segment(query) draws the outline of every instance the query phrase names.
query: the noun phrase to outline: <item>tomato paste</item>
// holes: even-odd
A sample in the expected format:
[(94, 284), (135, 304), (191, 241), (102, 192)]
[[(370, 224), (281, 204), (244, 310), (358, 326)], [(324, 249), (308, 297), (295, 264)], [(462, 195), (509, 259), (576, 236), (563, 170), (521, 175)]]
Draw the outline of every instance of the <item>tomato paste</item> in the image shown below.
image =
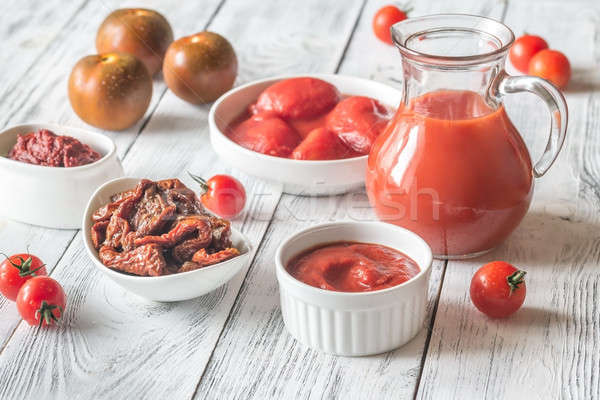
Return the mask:
[(420, 269), (416, 262), (402, 252), (383, 245), (367, 243), (351, 242), (335, 242), (318, 246), (307, 250), (294, 257), (288, 264), (286, 268), (289, 273), (297, 279), (309, 285), (326, 290), (349, 292), (362, 292), (379, 290), (395, 286), (408, 281), (419, 273)]
[(54, 167), (73, 167), (85, 165), (101, 159), (101, 155), (89, 146), (72, 137), (66, 136), (59, 136), (46, 129), (42, 129), (37, 131), (18, 136), (17, 141), (7, 157), (14, 160), (31, 164)]

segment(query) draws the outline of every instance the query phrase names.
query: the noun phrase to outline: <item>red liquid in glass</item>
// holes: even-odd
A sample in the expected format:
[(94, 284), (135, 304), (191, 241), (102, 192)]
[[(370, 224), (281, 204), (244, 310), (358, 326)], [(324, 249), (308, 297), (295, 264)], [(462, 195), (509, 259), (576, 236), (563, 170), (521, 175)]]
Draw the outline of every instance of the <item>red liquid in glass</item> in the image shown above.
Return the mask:
[(422, 236), (429, 244), (436, 255), (460, 256), (474, 254), (491, 249), (503, 241), (517, 226), (528, 210), (533, 190), (532, 164), (526, 147), (502, 106), (493, 109), (475, 92), (446, 90), (428, 93), (411, 100), (409, 104), (400, 107), (392, 121), (376, 141), (369, 156), (366, 182), (369, 199), (380, 219), (406, 228)]

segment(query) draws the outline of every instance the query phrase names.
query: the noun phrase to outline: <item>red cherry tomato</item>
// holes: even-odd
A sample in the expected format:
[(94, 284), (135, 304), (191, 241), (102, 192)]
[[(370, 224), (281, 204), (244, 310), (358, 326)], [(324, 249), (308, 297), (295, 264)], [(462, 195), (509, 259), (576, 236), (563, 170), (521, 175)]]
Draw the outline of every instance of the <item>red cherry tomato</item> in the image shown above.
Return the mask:
[(46, 276), (37, 276), (27, 281), (20, 289), (17, 298), (17, 308), (21, 316), (29, 325), (48, 326), (58, 322), (64, 312), (66, 305), (66, 296), (62, 288), (59, 283), (50, 277)]
[(509, 58), (513, 66), (520, 71), (524, 73), (528, 73), (529, 63), (533, 56), (540, 51), (548, 48), (547, 42), (541, 37), (534, 35), (527, 35), (527, 34), (518, 38), (513, 44), (509, 53)]
[(558, 87), (563, 89), (568, 84), (571, 74), (571, 69), (570, 64), (566, 56), (561, 52), (554, 50), (543, 50), (539, 52), (530, 60), (528, 73), (548, 80)]
[(477, 309), (492, 318), (504, 318), (514, 313), (520, 308), (524, 301), (526, 294), (526, 285), (524, 281), (525, 271), (519, 270), (510, 264), (502, 261), (494, 261), (483, 266), (476, 272), (472, 279), (470, 289), (470, 296), (473, 303)]
[(48, 275), (42, 261), (36, 256), (29, 254), (17, 254), (6, 258), (0, 265), (0, 293), (10, 300), (14, 301), (17, 297), (18, 291), (26, 281), (36, 276)]
[(215, 175), (207, 181), (200, 177), (194, 175), (188, 172), (193, 179), (200, 184), (204, 191), (201, 200), (203, 204), (207, 209), (224, 218), (231, 219), (238, 215), (244, 208), (246, 200), (246, 194), (243, 185), (236, 179), (228, 175)]
[(374, 33), (378, 39), (386, 43), (393, 44), (390, 30), (391, 26), (398, 22), (405, 20), (407, 17), (407, 13), (392, 5), (387, 5), (378, 10), (374, 16), (372, 25)]

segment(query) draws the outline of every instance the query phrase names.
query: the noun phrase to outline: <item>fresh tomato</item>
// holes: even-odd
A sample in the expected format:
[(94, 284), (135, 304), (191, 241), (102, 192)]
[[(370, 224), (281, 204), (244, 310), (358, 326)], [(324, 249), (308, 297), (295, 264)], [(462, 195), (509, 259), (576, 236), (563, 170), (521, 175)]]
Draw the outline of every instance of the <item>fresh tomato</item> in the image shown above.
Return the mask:
[(393, 5), (387, 5), (378, 10), (374, 16), (372, 25), (374, 33), (379, 40), (392, 45), (391, 26), (398, 22), (405, 20), (407, 17), (407, 11), (403, 11)]
[(14, 301), (17, 297), (18, 291), (26, 281), (36, 276), (48, 275), (42, 261), (36, 256), (29, 254), (16, 254), (5, 259), (0, 265), (0, 293), (10, 300)]
[(228, 175), (215, 175), (207, 181), (200, 177), (192, 174), (188, 172), (191, 178), (201, 185), (204, 193), (201, 197), (201, 201), (207, 209), (224, 218), (231, 219), (238, 215), (244, 208), (246, 200), (246, 194), (243, 185), (236, 179)]
[(568, 84), (571, 74), (571, 69), (569, 61), (563, 53), (555, 50), (543, 50), (539, 52), (530, 60), (528, 73), (548, 80), (558, 87), (563, 89)]
[(492, 318), (504, 318), (514, 313), (520, 308), (524, 301), (526, 294), (526, 285), (524, 281), (525, 271), (519, 270), (510, 264), (502, 261), (495, 261), (482, 266), (475, 274), (472, 279), (470, 287), (470, 296), (473, 303), (477, 309)]
[(46, 276), (37, 276), (27, 281), (20, 289), (17, 298), (17, 308), (22, 318), (30, 325), (47, 326), (51, 325), (59, 320), (64, 312), (66, 305), (66, 296), (62, 288), (59, 283), (50, 277)]
[(509, 58), (513, 66), (520, 71), (524, 73), (528, 73), (529, 63), (533, 56), (540, 51), (548, 48), (547, 42), (542, 38), (538, 36), (525, 34), (517, 39), (512, 46), (509, 53)]

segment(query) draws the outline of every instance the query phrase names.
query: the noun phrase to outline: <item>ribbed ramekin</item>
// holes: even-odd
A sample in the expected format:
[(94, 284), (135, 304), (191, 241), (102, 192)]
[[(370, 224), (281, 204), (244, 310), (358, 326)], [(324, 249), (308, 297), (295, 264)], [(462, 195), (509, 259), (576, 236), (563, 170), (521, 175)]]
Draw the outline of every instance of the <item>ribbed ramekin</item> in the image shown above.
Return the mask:
[[(345, 356), (361, 356), (382, 353), (398, 348), (409, 341), (420, 331), (424, 324), (432, 259), (432, 252), (426, 242), (413, 232), (393, 225), (380, 222), (337, 222), (314, 226), (294, 234), (281, 244), (276, 255), (276, 272), (279, 285), (282, 315), (287, 329), (293, 337), (312, 348), (333, 354)], [(380, 244), (399, 250), (416, 261), (421, 270), (417, 276), (402, 284), (382, 290), (358, 293), (330, 291), (308, 285), (292, 277), (285, 268), (290, 259), (301, 252), (317, 245), (336, 241), (353, 241)]]

